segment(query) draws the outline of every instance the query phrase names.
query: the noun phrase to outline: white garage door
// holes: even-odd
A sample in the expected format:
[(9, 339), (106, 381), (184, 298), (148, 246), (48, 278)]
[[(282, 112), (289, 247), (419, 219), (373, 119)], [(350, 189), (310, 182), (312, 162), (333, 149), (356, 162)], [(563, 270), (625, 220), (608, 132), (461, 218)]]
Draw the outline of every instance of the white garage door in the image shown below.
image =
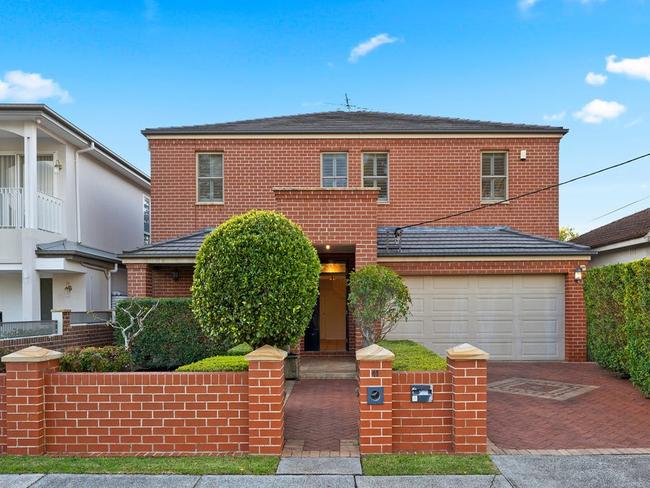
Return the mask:
[(389, 336), (393, 339), (412, 339), (443, 355), (448, 348), (458, 344), (468, 342), (490, 353), (492, 360), (564, 360), (564, 277), (560, 275), (518, 275), (490, 276), (447, 277), (433, 276), (403, 277), (410, 290), (412, 301), (411, 315), (407, 321), (399, 324)]

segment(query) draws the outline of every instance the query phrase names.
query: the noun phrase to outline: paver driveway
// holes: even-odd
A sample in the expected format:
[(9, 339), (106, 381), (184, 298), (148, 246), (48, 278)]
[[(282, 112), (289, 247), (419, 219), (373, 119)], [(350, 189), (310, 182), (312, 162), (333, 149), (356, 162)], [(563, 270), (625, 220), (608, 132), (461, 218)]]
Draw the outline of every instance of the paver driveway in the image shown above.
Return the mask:
[(358, 419), (359, 415), (358, 400), (355, 390), (357, 385), (356, 380), (327, 379), (326, 380), (304, 379), (296, 382), (286, 405), (285, 418), (285, 436), (288, 445), (291, 441), (304, 441), (303, 450), (308, 451), (339, 451), (341, 441), (358, 440)]
[[(644, 398), (627, 380), (623, 380), (593, 363), (491, 362), (488, 366), (488, 384), (502, 382), (501, 390), (520, 387), (532, 394), (567, 399), (561, 400), (488, 390), (488, 436), (497, 447), (513, 449), (565, 449), (650, 448), (650, 400)], [(596, 387), (592, 388), (568, 387), (561, 385), (554, 386), (548, 381)], [(519, 380), (503, 382), (511, 378), (546, 380), (539, 383), (529, 383)]]

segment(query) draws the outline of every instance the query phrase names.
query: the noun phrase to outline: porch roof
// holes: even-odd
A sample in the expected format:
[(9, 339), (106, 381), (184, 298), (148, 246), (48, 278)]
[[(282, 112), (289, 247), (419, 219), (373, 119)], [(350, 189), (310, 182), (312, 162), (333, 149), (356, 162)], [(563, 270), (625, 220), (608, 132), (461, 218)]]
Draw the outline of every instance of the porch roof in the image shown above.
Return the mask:
[(42, 243), (37, 245), (36, 250), (36, 255), (40, 257), (51, 257), (82, 258), (89, 259), (105, 263), (116, 264), (121, 262), (116, 254), (67, 240), (60, 240), (49, 243)]
[[(472, 226), (470, 227), (415, 227), (404, 230), (399, 240), (394, 237), (395, 227), (381, 227), (377, 229), (377, 255), (381, 258), (399, 257), (492, 256), (543, 256), (592, 255), (596, 253), (589, 247), (522, 233), (507, 227), (490, 227)], [(123, 253), (120, 257), (127, 261), (180, 258), (185, 260), (194, 259), (203, 241), (214, 228), (204, 228), (196, 232), (156, 243)]]

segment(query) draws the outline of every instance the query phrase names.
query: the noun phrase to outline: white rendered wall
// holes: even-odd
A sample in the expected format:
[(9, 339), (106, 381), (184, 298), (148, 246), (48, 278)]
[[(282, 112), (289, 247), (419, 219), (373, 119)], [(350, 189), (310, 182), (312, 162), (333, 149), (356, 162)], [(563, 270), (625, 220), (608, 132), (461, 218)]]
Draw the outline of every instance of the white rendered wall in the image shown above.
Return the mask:
[[(53, 275), (53, 305), (54, 309), (69, 309), (73, 311), (86, 311), (86, 279), (84, 274), (70, 273), (58, 273)], [(70, 292), (64, 290), (69, 284), (72, 288)]]
[(18, 321), (22, 320), (21, 272), (0, 272), (0, 309), (3, 313), (3, 321)]
[(604, 252), (601, 252), (592, 258), (590, 263), (590, 267), (596, 267), (619, 263), (626, 263), (646, 258), (650, 258), (650, 242), (648, 245), (631, 248), (622, 249)]

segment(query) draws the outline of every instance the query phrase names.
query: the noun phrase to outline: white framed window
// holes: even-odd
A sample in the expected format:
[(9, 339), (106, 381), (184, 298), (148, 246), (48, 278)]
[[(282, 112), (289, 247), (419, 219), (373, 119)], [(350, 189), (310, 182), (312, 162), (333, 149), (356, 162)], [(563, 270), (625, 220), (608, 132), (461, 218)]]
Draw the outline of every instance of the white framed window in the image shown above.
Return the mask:
[(143, 195), (143, 207), (144, 239), (144, 244), (147, 245), (151, 243), (151, 201), (149, 195)]
[(508, 158), (506, 152), (483, 152), (481, 155), (481, 201), (490, 202), (505, 201), (508, 197), (508, 179), (507, 175), (508, 167)]
[(322, 153), (321, 158), (321, 186), (324, 188), (342, 188), (348, 186), (348, 157), (347, 153)]
[(197, 203), (223, 203), (224, 199), (223, 157), (222, 153), (197, 153)]
[(50, 196), (54, 196), (54, 154), (37, 154), (37, 191)]
[(363, 153), (362, 169), (363, 187), (370, 188), (379, 188), (378, 202), (388, 202), (389, 198), (389, 164), (388, 153)]

